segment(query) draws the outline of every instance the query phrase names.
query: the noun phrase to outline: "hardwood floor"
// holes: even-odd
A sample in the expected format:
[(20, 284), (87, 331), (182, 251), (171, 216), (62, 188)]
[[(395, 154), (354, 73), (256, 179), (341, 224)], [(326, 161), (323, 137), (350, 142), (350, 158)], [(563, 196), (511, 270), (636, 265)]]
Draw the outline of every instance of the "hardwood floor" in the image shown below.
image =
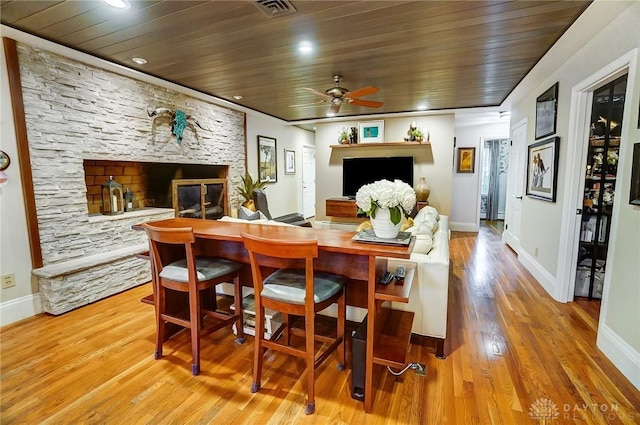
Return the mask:
[(482, 227), (479, 234), (453, 232), (451, 242), (449, 337), (445, 346), (448, 358), (436, 360), (432, 347), (411, 344), (409, 358), (427, 365), (426, 377), (409, 371), (398, 380), (381, 368), (376, 370), (378, 384), (373, 413), (365, 415), (361, 403), (350, 397), (350, 369), (337, 371), (335, 355), (321, 366), (317, 375), (315, 415), (304, 416), (304, 362), (275, 352), (267, 356), (263, 373), (263, 389), (257, 394), (250, 393), (253, 337), (241, 346), (236, 345), (229, 329), (223, 329), (203, 339), (201, 375), (193, 377), (190, 372), (190, 352), (187, 333), (180, 334), (165, 345), (165, 358), (153, 360), (154, 332), (153, 308), (139, 301), (152, 290), (147, 284), (58, 317), (41, 315), (1, 328), (1, 424), (454, 424), (537, 424), (541, 423), (640, 424), (640, 394), (595, 347), (597, 320), (577, 303), (563, 304), (553, 301), (518, 262), (512, 251), (501, 244), (493, 228)]

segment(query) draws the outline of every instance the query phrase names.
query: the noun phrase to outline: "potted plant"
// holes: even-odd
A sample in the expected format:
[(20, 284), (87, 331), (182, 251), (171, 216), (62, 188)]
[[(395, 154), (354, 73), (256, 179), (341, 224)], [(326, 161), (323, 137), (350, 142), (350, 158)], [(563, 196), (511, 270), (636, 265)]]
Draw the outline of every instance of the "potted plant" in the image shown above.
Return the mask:
[(416, 194), (412, 187), (400, 180), (396, 180), (393, 182), (386, 180), (380, 180), (373, 183), (362, 186), (356, 193), (356, 203), (359, 213), (364, 213), (370, 217), (373, 228), (376, 235), (381, 238), (392, 238), (396, 237), (400, 229), (403, 213), (408, 214), (412, 211), (416, 203)]
[(350, 142), (350, 130), (346, 127), (342, 127), (342, 128), (339, 132), (338, 142), (341, 144), (349, 144)]
[(245, 177), (241, 177), (243, 183), (237, 187), (237, 191), (245, 200), (241, 205), (255, 212), (255, 207), (253, 199), (253, 194), (255, 189), (264, 189), (266, 186), (266, 181), (254, 181), (250, 174), (246, 173)]

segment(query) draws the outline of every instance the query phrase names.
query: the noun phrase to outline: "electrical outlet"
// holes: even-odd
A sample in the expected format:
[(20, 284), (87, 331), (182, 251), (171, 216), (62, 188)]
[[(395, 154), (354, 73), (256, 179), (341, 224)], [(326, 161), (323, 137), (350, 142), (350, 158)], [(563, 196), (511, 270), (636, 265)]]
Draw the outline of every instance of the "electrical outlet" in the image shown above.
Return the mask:
[(426, 374), (426, 364), (414, 363), (411, 364), (411, 369), (413, 369), (416, 373), (417, 375), (421, 376), (425, 376)]
[(7, 288), (14, 287), (15, 285), (15, 280), (14, 275), (15, 274), (11, 273), (10, 274), (6, 274), (1, 276), (1, 287), (5, 289)]

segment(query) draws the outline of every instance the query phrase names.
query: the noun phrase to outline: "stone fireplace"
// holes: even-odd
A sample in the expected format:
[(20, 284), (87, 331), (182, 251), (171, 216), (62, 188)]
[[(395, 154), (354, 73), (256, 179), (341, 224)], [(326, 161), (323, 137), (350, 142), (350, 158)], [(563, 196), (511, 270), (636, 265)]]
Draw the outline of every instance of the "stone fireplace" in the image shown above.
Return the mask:
[[(233, 189), (239, 184), (246, 169), (244, 114), (162, 87), (139, 81), (36, 48), (19, 43), (18, 52), (36, 211), (43, 266), (32, 271), (38, 280), (43, 309), (48, 313), (59, 314), (149, 281), (150, 269), (148, 261), (135, 257), (149, 248), (144, 232), (132, 230), (134, 224), (175, 216), (167, 199), (167, 182), (180, 173), (185, 178), (223, 177), (228, 181), (226, 199), (233, 203), (238, 201)], [(95, 200), (96, 188), (110, 175), (133, 191), (137, 201), (134, 211), (116, 215), (101, 215)], [(171, 123), (168, 117), (149, 117), (146, 111), (149, 106), (186, 110), (195, 116), (205, 129), (186, 127), (180, 145), (171, 133)]]
[(112, 177), (117, 182), (123, 186), (123, 190), (129, 189), (133, 195), (133, 209), (152, 208), (172, 208), (172, 180), (189, 179), (226, 179), (228, 175), (228, 166), (224, 165), (137, 162), (131, 161), (96, 160), (84, 159), (83, 164), (85, 176), (87, 204), (89, 215), (100, 214), (102, 184)]

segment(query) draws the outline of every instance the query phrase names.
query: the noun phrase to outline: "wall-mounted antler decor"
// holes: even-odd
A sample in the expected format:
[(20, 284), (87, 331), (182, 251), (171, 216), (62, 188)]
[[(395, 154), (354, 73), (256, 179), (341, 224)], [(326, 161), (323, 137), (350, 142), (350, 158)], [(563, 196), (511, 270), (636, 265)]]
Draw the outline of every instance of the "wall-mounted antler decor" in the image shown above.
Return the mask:
[(186, 127), (190, 122), (196, 125), (201, 129), (206, 130), (204, 127), (202, 127), (196, 118), (190, 115), (188, 115), (183, 111), (177, 109), (175, 110), (160, 107), (154, 109), (150, 107), (147, 110), (149, 117), (158, 116), (164, 114), (170, 114), (172, 118), (172, 126), (171, 128), (172, 134), (176, 136), (178, 144), (181, 144), (183, 132)]

